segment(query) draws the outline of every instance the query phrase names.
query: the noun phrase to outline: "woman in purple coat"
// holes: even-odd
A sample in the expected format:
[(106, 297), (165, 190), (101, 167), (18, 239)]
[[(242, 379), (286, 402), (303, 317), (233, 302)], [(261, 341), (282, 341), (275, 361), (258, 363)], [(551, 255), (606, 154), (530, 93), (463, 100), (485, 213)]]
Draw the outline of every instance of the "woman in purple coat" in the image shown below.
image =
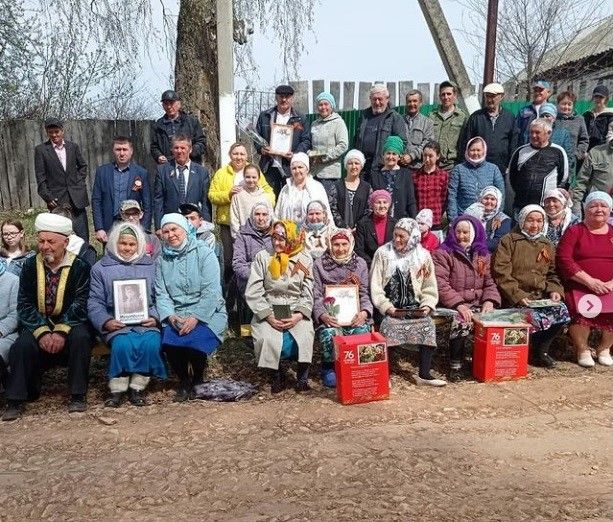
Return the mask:
[[(336, 376), (333, 368), (334, 360), (333, 336), (366, 333), (370, 331), (370, 319), (373, 313), (373, 309), (369, 292), (369, 280), (368, 269), (364, 260), (354, 253), (354, 240), (352, 231), (348, 229), (332, 229), (328, 236), (328, 248), (323, 255), (315, 260), (313, 269), (314, 277), (314, 298), (313, 315), (322, 352), (322, 365), (321, 376), (324, 385), (328, 387), (336, 387)], [(359, 293), (359, 310), (353, 317), (348, 324), (339, 320), (338, 315), (339, 311), (333, 297), (326, 297), (326, 285), (354, 285), (358, 287)]]
[[(119, 407), (127, 392), (130, 402), (137, 407), (147, 405), (143, 393), (152, 375), (164, 379), (168, 376), (161, 354), (161, 339), (158, 314), (156, 310), (153, 289), (155, 274), (155, 268), (151, 257), (146, 254), (146, 240), (143, 229), (137, 224), (122, 222), (115, 225), (109, 234), (105, 255), (92, 267), (88, 305), (88, 316), (94, 327), (110, 346), (111, 350), (109, 373), (110, 398), (104, 404), (109, 407)], [(128, 279), (145, 279), (146, 295), (141, 296), (147, 299), (148, 317), (135, 324), (127, 324), (115, 318), (114, 301), (114, 281)]]
[(263, 250), (272, 250), (272, 240), (270, 232), (273, 216), (273, 210), (267, 199), (253, 205), (250, 217), (245, 224), (241, 226), (234, 241), (232, 265), (235, 274), (238, 292), (237, 308), (241, 327), (241, 335), (250, 336), (250, 324), (252, 317), (252, 312), (246, 304), (244, 298), (246, 287), (251, 271), (251, 264), (257, 253)]
[(463, 377), (462, 360), (464, 339), (473, 329), (473, 313), (486, 313), (493, 310), (494, 306), (500, 306), (501, 298), (490, 272), (490, 257), (484, 228), (480, 220), (475, 217), (465, 214), (457, 217), (451, 224), (446, 238), (438, 250), (432, 252), (439, 295), (439, 305), (455, 311), (450, 338), (451, 359), (449, 377), (449, 382), (456, 382)]

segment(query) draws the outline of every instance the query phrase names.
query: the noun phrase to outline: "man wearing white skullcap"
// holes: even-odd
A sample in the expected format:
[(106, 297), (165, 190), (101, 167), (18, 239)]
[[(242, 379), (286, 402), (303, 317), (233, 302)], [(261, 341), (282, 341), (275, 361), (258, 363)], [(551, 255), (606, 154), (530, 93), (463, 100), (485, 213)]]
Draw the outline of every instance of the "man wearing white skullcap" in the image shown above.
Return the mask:
[(89, 293), (89, 264), (67, 251), (68, 236), (72, 234), (72, 221), (66, 217), (43, 212), (37, 216), (34, 225), (38, 240), (38, 254), (25, 262), (21, 273), (18, 302), (18, 313), (23, 332), (11, 347), (9, 354), (10, 373), (6, 388), (7, 407), (2, 418), (5, 422), (21, 417), (25, 401), (38, 399), (41, 389), (41, 369), (57, 364), (67, 365), (70, 396), (68, 412), (81, 412), (86, 410), (86, 397), (92, 341), (87, 322), (87, 301)]

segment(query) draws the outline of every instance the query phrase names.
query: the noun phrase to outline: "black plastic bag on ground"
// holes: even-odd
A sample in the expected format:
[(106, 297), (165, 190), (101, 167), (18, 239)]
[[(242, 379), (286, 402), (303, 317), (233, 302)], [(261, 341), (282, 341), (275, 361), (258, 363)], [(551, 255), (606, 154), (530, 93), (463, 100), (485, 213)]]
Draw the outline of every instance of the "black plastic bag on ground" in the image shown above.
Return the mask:
[(230, 379), (218, 378), (204, 381), (203, 383), (195, 386), (194, 390), (196, 398), (206, 400), (222, 402), (230, 402), (249, 399), (258, 391), (257, 386), (247, 382), (237, 381)]

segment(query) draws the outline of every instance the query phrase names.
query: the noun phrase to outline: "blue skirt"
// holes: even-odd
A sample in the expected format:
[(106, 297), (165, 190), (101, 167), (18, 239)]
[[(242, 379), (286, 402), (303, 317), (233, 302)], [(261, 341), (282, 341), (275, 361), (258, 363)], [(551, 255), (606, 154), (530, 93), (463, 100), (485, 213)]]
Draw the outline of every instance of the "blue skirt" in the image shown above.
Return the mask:
[(111, 349), (109, 372), (109, 378), (118, 377), (125, 373), (131, 374), (136, 373), (155, 376), (162, 379), (167, 378), (167, 371), (161, 355), (161, 334), (156, 331), (147, 331), (140, 333), (131, 331), (114, 336), (110, 341)]
[(189, 334), (181, 335), (170, 325), (164, 327), (162, 335), (162, 345), (180, 348), (190, 348), (204, 353), (208, 355), (214, 353), (221, 343), (217, 337), (209, 327), (199, 321), (197, 325)]

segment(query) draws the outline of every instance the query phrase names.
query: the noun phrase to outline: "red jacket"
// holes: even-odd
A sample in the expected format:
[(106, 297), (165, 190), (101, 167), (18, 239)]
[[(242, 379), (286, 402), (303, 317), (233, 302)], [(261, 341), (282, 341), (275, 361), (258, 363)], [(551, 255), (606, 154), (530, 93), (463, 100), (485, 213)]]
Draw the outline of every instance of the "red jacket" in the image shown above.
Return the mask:
[(440, 242), (438, 238), (435, 234), (429, 231), (424, 235), (422, 235), (421, 241), (421, 245), (430, 252), (431, 252), (438, 248)]

